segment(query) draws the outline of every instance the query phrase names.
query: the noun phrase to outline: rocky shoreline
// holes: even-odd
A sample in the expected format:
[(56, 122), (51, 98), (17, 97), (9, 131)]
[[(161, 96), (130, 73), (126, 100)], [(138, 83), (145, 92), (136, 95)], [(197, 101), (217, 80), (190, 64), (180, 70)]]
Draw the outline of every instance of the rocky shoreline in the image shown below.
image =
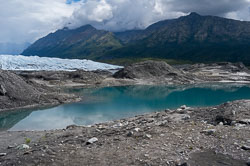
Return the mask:
[[(115, 86), (138, 85), (190, 85), (199, 84), (222, 83), (239, 83), (250, 84), (250, 70), (241, 63), (225, 63), (205, 64), (201, 64), (177, 66), (171, 66), (164, 62), (158, 61), (146, 61), (139, 63), (133, 64), (124, 68), (117, 72), (103, 71), (95, 71), (93, 72), (80, 70), (71, 72), (67, 71), (11, 71), (13, 72), (5, 71), (0, 71), (0, 86), (1, 84), (0, 93), (0, 105), (0, 111), (4, 110), (47, 105), (56, 105), (62, 103), (82, 100), (79, 97), (72, 94), (66, 94), (63, 89), (67, 89), (83, 87), (100, 87)], [(9, 103), (7, 105), (2, 103)]]
[[(190, 108), (183, 106), (176, 110), (167, 110), (160, 112), (138, 116), (86, 127), (70, 126), (63, 130), (39, 131), (0, 132), (0, 165), (124, 165), (189, 165), (193, 166), (200, 165), (204, 166), (215, 165), (228, 165), (243, 166), (250, 165), (250, 100), (242, 100), (223, 104), (219, 106), (199, 108)], [(230, 63), (202, 64), (178, 66), (173, 67), (163, 62), (147, 61), (128, 66), (118, 72), (98, 71), (93, 72), (81, 71), (70, 72), (62, 71), (0, 71), (0, 112), (32, 107), (57, 105), (68, 102), (75, 102), (82, 99), (78, 96), (65, 92), (66, 88), (91, 87), (99, 87), (133, 85), (189, 85), (227, 82), (238, 83), (250, 83), (250, 71), (241, 63), (234, 64)]]
[(245, 166), (249, 165), (250, 160), (249, 156), (250, 152), (250, 100), (242, 100), (226, 103), (218, 106), (199, 108), (191, 108), (184, 106), (175, 110), (167, 110), (150, 114), (141, 115), (136, 117), (109, 122), (86, 127), (74, 126), (69, 126), (63, 130), (46, 131), (40, 132), (33, 131), (11, 132), (1, 132), (0, 143), (0, 164), (3, 165), (176, 165), (189, 165), (193, 166), (198, 165), (207, 166), (212, 164), (216, 166), (224, 165)]

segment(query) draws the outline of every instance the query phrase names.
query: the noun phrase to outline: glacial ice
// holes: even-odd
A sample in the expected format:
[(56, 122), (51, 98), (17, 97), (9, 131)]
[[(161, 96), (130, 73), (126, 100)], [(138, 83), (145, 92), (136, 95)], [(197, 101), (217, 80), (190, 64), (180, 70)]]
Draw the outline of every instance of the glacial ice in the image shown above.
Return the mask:
[(69, 59), (52, 58), (44, 57), (33, 56), (13, 55), (0, 55), (0, 69), (7, 70), (13, 70), (34, 71), (38, 71), (42, 70), (47, 71), (68, 71), (83, 70), (87, 71), (102, 70), (114, 70), (122, 68), (121, 66), (112, 65), (103, 63), (96, 62), (89, 60)]

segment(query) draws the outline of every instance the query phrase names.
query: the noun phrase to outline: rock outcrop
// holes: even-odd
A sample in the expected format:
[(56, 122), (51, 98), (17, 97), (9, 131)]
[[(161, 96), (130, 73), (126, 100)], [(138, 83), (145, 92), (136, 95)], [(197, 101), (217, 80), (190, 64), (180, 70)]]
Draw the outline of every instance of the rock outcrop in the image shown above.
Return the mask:
[(114, 77), (117, 78), (138, 79), (150, 82), (157, 83), (171, 84), (176, 83), (181, 83), (179, 84), (186, 83), (191, 83), (194, 81), (192, 76), (191, 75), (171, 66), (165, 62), (161, 61), (146, 61), (144, 62), (136, 63), (126, 67), (123, 69), (114, 74)]
[(142, 83), (147, 84), (153, 83), (154, 84), (188, 84), (197, 83), (218, 82), (231, 82), (250, 83), (250, 73), (249, 69), (245, 67), (243, 63), (230, 63), (226, 62), (222, 63), (204, 64), (200, 64), (179, 66), (171, 66), (164, 62), (154, 61), (147, 61), (143, 62), (137, 63), (128, 66), (114, 74), (114, 78), (125, 79), (132, 79), (141, 80)]
[[(0, 70), (0, 111), (5, 109), (9, 109), (27, 106), (47, 104), (56, 104), (61, 103), (65, 101), (67, 97), (63, 95), (57, 94), (51, 89), (46, 88), (40, 85), (30, 82), (26, 81), (21, 77), (13, 73), (8, 71)], [(72, 99), (73, 97), (70, 95), (67, 96)]]
[(34, 79), (38, 79), (46, 81), (58, 81), (62, 82), (65, 81), (69, 81), (81, 83), (90, 84), (94, 84), (99, 82), (104, 79), (102, 75), (110, 74), (108, 72), (106, 73), (98, 74), (97, 75), (98, 71), (96, 71), (97, 73), (89, 71), (79, 70), (75, 71), (71, 71), (73, 72), (65, 71), (32, 71), (34, 72), (26, 71), (22, 71), (17, 74), (29, 80)]
[(197, 78), (206, 82), (240, 82), (244, 83), (246, 82), (250, 82), (250, 70), (241, 63), (235, 63), (223, 62), (223, 63), (203, 64), (201, 64), (189, 65), (181, 69), (184, 71), (188, 73), (192, 73)]
[(250, 71), (241, 63), (225, 63), (201, 64), (178, 66), (171, 66), (162, 61), (146, 61), (144, 62), (136, 63), (126, 67), (117, 72), (113, 76), (111, 72), (99, 71), (90, 72), (81, 70), (72, 72), (66, 71), (17, 71), (14, 73), (6, 71), (1, 71), (0, 76), (0, 98), (1, 104), (0, 109), (6, 108), (12, 108), (36, 104), (40, 105), (43, 103), (48, 103), (61, 102), (65, 101), (68, 96), (62, 95), (55, 95), (54, 91), (60, 92), (63, 88), (84, 87), (96, 87), (111, 86), (134, 85), (189, 85), (205, 83), (205, 84), (212, 83), (230, 82), (235, 83), (250, 83)]

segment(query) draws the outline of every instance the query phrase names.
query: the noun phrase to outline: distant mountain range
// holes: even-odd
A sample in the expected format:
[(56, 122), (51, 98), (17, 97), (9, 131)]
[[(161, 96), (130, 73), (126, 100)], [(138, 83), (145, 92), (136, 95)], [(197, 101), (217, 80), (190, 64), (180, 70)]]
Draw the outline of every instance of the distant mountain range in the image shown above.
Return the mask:
[(49, 57), (71, 58), (88, 59), (94, 59), (98, 58), (106, 53), (106, 52), (120, 48), (123, 46), (119, 40), (112, 32), (101, 30), (96, 29), (90, 25), (86, 25), (79, 28), (71, 30), (67, 28), (62, 29), (50, 34), (45, 37), (40, 39), (33, 44), (22, 53), (24, 55), (35, 55)]
[(33, 55), (66, 58), (84, 58), (101, 61), (118, 63), (122, 61), (145, 58), (155, 58), (166, 59), (183, 60), (195, 62), (212, 62), (225, 61), (236, 62), (241, 61), (250, 66), (250, 22), (239, 21), (213, 16), (202, 16), (196, 13), (191, 13), (190, 15), (181, 17), (176, 19), (160, 21), (150, 26), (144, 30), (133, 30), (122, 32), (114, 32), (116, 33), (96, 29), (90, 25), (86, 25), (76, 29), (71, 30), (66, 28), (62, 29), (50, 34), (45, 37), (38, 40), (22, 53), (24, 55)]
[(27, 48), (32, 44), (26, 42), (24, 43), (0, 43), (0, 54), (7, 54), (16, 55), (20, 54)]

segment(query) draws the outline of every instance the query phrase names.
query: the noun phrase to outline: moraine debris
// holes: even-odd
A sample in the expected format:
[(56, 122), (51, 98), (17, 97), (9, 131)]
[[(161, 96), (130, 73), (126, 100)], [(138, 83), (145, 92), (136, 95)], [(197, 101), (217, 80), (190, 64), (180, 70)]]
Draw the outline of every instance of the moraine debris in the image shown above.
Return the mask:
[(94, 137), (90, 139), (89, 139), (86, 144), (88, 144), (86, 145), (92, 144), (98, 141), (98, 138)]

